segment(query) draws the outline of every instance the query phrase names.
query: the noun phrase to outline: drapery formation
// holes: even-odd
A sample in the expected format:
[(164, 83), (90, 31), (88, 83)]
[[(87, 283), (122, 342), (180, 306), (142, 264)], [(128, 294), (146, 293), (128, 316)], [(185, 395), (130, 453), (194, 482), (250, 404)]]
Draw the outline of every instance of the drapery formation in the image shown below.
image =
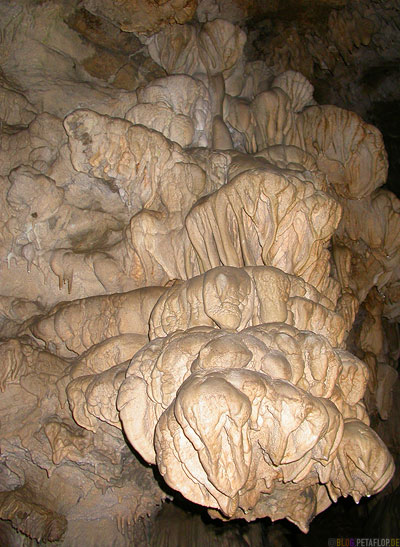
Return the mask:
[[(391, 454), (371, 427), (363, 396), (386, 419), (390, 412), (390, 391), (398, 373), (385, 361), (381, 315), (395, 320), (399, 314), (400, 240), (400, 203), (394, 195), (380, 188), (386, 180), (387, 160), (380, 132), (350, 111), (314, 103), (312, 86), (299, 72), (271, 73), (268, 67), (247, 63), (243, 51), (246, 38), (242, 29), (218, 18), (201, 26), (177, 25), (145, 29), (148, 52), (163, 74), (130, 93), (115, 93), (96, 88), (92, 99), (52, 107), (51, 95), (43, 107), (10, 86), (5, 88), (8, 125), (1, 138), (1, 254), (5, 292), (1, 297), (1, 415), (10, 417), (3, 428), (4, 482), (0, 498), (0, 518), (10, 520), (15, 529), (35, 539), (66, 541), (69, 546), (88, 528), (94, 545), (109, 539), (125, 546), (134, 520), (152, 510), (166, 496), (136, 455), (156, 466), (170, 487), (223, 518), (288, 518), (306, 532), (312, 518), (343, 495), (356, 499), (381, 491), (395, 472)], [(370, 313), (359, 337), (363, 361), (348, 350), (347, 340), (361, 303)], [(159, 13), (159, 26), (189, 17), (193, 5), (188, 2), (174, 8), (167, 2)], [(119, 537), (111, 526), (100, 540), (89, 521), (113, 517), (118, 525)], [(124, 15), (123, 29), (141, 32), (133, 24), (135, 12)], [(107, 16), (117, 8), (109, 1), (102, 7)], [(60, 487), (67, 493), (61, 504), (56, 495)]]

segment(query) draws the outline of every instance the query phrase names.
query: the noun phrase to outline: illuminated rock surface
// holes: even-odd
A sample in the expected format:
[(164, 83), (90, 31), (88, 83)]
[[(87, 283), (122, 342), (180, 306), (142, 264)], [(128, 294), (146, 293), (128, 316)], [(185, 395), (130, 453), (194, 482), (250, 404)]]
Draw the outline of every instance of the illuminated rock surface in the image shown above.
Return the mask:
[[(289, 519), (306, 533), (313, 518), (341, 496), (359, 498), (380, 492), (392, 478), (395, 463), (387, 447), (370, 425), (370, 414), (390, 418), (398, 379), (394, 365), (400, 343), (394, 325), (400, 315), (400, 202), (384, 185), (389, 167), (381, 133), (357, 114), (332, 105), (316, 104), (307, 66), (287, 66), (287, 49), (271, 52), (270, 63), (246, 58), (246, 34), (236, 23), (251, 15), (252, 3), (233, 2), (229, 18), (218, 17), (228, 2), (199, 1), (196, 24), (185, 23), (195, 15), (196, 2), (127, 2), (86, 0), (83, 4), (20, 0), (0, 7), (2, 27), (0, 90), (0, 272), (1, 438), (0, 519), (10, 522), (15, 543), (24, 537), (65, 546), (92, 545), (147, 545), (156, 510), (174, 489), (219, 519)], [(332, 37), (350, 26), (352, 38), (339, 54), (350, 62), (354, 49), (378, 37), (372, 21), (358, 11), (356, 27), (341, 2), (333, 2), (338, 9), (330, 12)], [(165, 482), (156, 480), (148, 463), (157, 467)], [(335, 62), (321, 46), (327, 64)]]

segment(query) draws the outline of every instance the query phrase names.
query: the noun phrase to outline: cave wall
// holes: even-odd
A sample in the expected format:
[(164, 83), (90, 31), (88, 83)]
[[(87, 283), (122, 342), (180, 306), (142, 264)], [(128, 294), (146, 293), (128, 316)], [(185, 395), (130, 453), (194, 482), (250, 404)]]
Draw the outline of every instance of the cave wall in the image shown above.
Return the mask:
[[(380, 492), (391, 481), (398, 452), (397, 414), (400, 281), (400, 201), (387, 187), (388, 161), (383, 135), (370, 121), (390, 125), (379, 113), (386, 103), (397, 109), (395, 66), (398, 12), (390, 3), (329, 1), (314, 3), (199, 2), (75, 2), (19, 0), (1, 3), (1, 159), (0, 320), (2, 451), (0, 514), (8, 541), (79, 545), (83, 534), (89, 545), (139, 545), (151, 541), (155, 516), (162, 503), (177, 492), (221, 519), (289, 519), (305, 534), (313, 518), (342, 496), (363, 497)], [(385, 142), (396, 142), (389, 131)]]

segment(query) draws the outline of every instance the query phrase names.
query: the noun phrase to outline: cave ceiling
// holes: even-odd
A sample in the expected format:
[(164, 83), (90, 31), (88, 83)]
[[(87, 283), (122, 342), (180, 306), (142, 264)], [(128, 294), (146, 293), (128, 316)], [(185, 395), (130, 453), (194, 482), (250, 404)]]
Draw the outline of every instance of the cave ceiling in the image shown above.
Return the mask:
[(245, 50), (248, 60), (262, 60), (277, 73), (292, 69), (303, 73), (315, 87), (314, 97), (319, 104), (332, 104), (355, 111), (367, 121), (375, 125), (382, 131), (390, 162), (388, 188), (399, 194), (400, 152), (399, 136), (400, 114), (400, 7), (398, 0), (246, 0), (205, 0), (198, 2), (184, 0), (176, 3), (176, 14), (169, 8), (154, 21), (150, 14), (147, 22), (140, 15), (170, 3), (150, 2), (99, 2), (95, 0), (79, 2), (65, 19), (67, 25), (95, 47), (96, 54), (83, 60), (83, 67), (90, 75), (112, 82), (115, 86), (129, 89), (137, 85), (138, 71), (141, 78), (161, 76), (162, 70), (149, 59), (143, 46), (133, 33), (150, 34), (168, 24), (190, 22), (194, 24), (217, 18), (223, 18), (241, 26), (248, 36)]

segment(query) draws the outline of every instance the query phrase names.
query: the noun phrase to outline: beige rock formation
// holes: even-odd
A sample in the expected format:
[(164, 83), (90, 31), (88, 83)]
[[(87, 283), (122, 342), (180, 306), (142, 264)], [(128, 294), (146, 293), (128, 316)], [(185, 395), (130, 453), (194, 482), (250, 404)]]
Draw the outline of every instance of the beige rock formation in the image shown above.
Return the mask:
[(335, 304), (298, 276), (285, 275), (281, 270), (272, 267), (250, 266), (241, 268), (225, 267), (217, 267), (200, 276), (194, 277), (182, 284), (178, 284), (167, 290), (159, 299), (154, 307), (150, 317), (150, 339), (160, 337), (196, 326), (211, 326), (242, 331), (245, 327), (267, 323), (282, 322), (326, 336), (335, 346), (343, 343), (345, 326), (342, 317), (333, 311)]
[(183, 147), (200, 145), (207, 146), (210, 139), (211, 128), (210, 109), (210, 95), (206, 87), (201, 81), (185, 75), (175, 75), (153, 81), (144, 88), (137, 90), (138, 104), (128, 111), (125, 118), (135, 124), (140, 124), (160, 132), (171, 141), (175, 141)]
[(95, 434), (80, 427), (72, 418), (70, 408), (74, 399), (67, 402), (64, 377), (68, 378), (70, 363), (36, 346), (32, 339), (2, 340), (0, 350), (2, 364), (0, 414), (6, 418), (2, 423), (1, 447), (2, 451), (2, 490), (0, 498), (0, 518), (11, 521), (14, 529), (40, 542), (59, 541), (65, 545), (79, 545), (83, 536), (88, 536), (88, 545), (104, 545), (114, 541), (121, 545), (128, 544), (134, 533), (134, 520), (151, 511), (155, 500), (159, 503), (165, 495), (151, 478), (151, 472), (140, 464), (130, 451), (122, 437), (114, 434), (112, 425), (104, 424)]
[(104, 341), (119, 335), (134, 333), (140, 335), (146, 335), (148, 330), (147, 325), (152, 308), (165, 289), (158, 287), (150, 287), (125, 293), (87, 298), (68, 303), (61, 303), (43, 317), (35, 317), (28, 329), (36, 338), (43, 341), (47, 347), (57, 354), (66, 357), (80, 355), (94, 346)]
[(383, 293), (391, 288), (398, 280), (399, 256), (400, 202), (392, 193), (382, 189), (374, 192), (366, 198), (358, 200), (348, 200), (344, 203), (342, 220), (335, 238), (335, 245), (342, 247), (339, 256), (346, 252), (352, 256), (351, 264), (346, 267), (344, 260), (338, 259), (337, 267), (345, 283), (352, 289), (359, 299), (363, 301), (372, 287), (376, 286)]
[(239, 174), (220, 189), (195, 205), (186, 218), (186, 225), (190, 240), (198, 257), (200, 272), (220, 265), (237, 266), (265, 265), (277, 267), (287, 273), (300, 276), (321, 291), (325, 291), (330, 299), (336, 300), (337, 292), (334, 280), (329, 279), (327, 245), (340, 219), (340, 209), (336, 201), (330, 198), (326, 193), (316, 190), (312, 182), (265, 166), (263, 170), (254, 168)]
[[(143, 348), (132, 360), (120, 389), (117, 403), (124, 429), (131, 443), (148, 462), (157, 464), (167, 483), (193, 501), (220, 510), (226, 517), (240, 517), (250, 520), (263, 516), (275, 517), (284, 513), (305, 532), (312, 517), (325, 508), (330, 489), (343, 495), (351, 494), (358, 501), (363, 494), (376, 492), (389, 480), (393, 472), (392, 458), (380, 439), (368, 426), (368, 418), (362, 400), (368, 377), (366, 366), (348, 352), (333, 349), (324, 337), (277, 322), (248, 328), (238, 332), (201, 327), (194, 327), (185, 332), (179, 331), (164, 338), (158, 338)], [(296, 496), (303, 497), (311, 488), (315, 501), (302, 513), (294, 514), (288, 510), (288, 498), (279, 493), (282, 483), (295, 486)], [(350, 478), (343, 482), (341, 466), (347, 466), (344, 454), (351, 456), (353, 449), (361, 459), (362, 476), (356, 467), (350, 469)], [(322, 483), (327, 491), (317, 499), (317, 491)], [(268, 500), (271, 493), (276, 502), (270, 506)]]
[[(198, 9), (199, 24), (184, 24), (196, 10), (196, 2), (108, 1), (32, 4), (19, 0), (8, 9), (0, 7), (2, 38), (0, 52), (5, 73), (0, 73), (0, 264), (1, 448), (0, 519), (10, 521), (17, 534), (72, 547), (88, 537), (87, 546), (127, 546), (145, 539), (135, 522), (153, 513), (166, 495), (138, 456), (158, 468), (167, 484), (220, 519), (288, 518), (306, 533), (312, 518), (343, 495), (358, 499), (381, 491), (394, 475), (393, 458), (370, 424), (368, 411), (389, 419), (396, 372), (393, 366), (399, 337), (385, 338), (382, 316), (392, 321), (400, 316), (399, 202), (391, 193), (381, 189), (388, 171), (381, 133), (355, 114), (333, 106), (317, 106), (310, 81), (294, 69), (279, 74), (263, 61), (247, 62), (244, 50), (246, 35), (235, 23), (239, 13), (250, 13), (251, 3), (236, 6), (229, 22), (218, 17), (215, 8), (225, 3), (202, 1)], [(365, 22), (345, 49), (368, 42), (372, 31)], [(332, 33), (353, 24), (343, 11), (335, 18)], [(143, 72), (134, 71), (143, 58)]]
[(100, 2), (97, 0), (85, 0), (84, 3), (86, 9), (96, 14), (100, 13), (117, 25), (124, 31), (150, 34), (156, 32), (162, 27), (175, 22), (181, 24), (191, 19), (196, 9), (196, 0), (186, 0), (155, 2), (151, 0), (130, 0), (121, 2), (117, 0), (108, 0)]

